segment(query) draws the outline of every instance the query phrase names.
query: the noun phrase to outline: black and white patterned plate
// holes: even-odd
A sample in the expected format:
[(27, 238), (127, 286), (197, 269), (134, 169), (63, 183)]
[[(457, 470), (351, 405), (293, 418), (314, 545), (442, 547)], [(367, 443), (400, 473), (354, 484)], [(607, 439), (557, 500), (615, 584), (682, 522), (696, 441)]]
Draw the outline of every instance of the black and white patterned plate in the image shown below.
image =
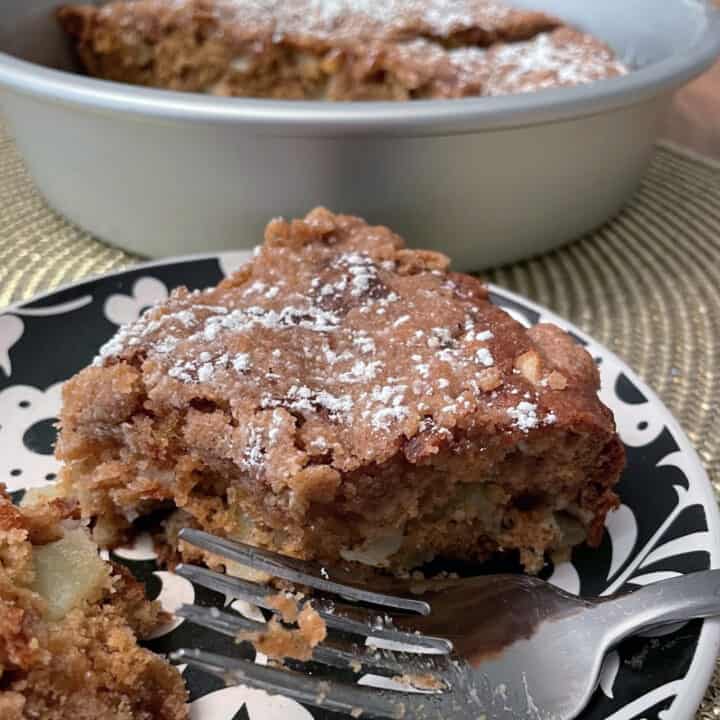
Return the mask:
[[(629, 457), (619, 488), (623, 505), (608, 518), (606, 535), (599, 550), (576, 549), (571, 561), (548, 570), (551, 581), (572, 592), (590, 595), (611, 593), (624, 587), (640, 586), (677, 575), (720, 565), (720, 534), (716, 504), (708, 478), (688, 440), (666, 408), (621, 360), (551, 313), (502, 289), (493, 288), (494, 300), (526, 325), (548, 320), (566, 328), (596, 358), (602, 377), (602, 399), (614, 412)], [(166, 297), (169, 289), (181, 284), (194, 288), (210, 287), (245, 261), (248, 253), (228, 253), (217, 256), (192, 257), (153, 263), (58, 290), (0, 313), (0, 479), (19, 499), (25, 489), (53, 483), (57, 467), (52, 452), (62, 382), (91, 361), (98, 347), (124, 323), (135, 319), (149, 305)], [(711, 675), (720, 644), (720, 621), (691, 622), (663, 633), (626, 641), (606, 659), (599, 689), (584, 716), (587, 720), (690, 720)], [(304, 707), (288, 699), (245, 688), (224, 688), (220, 682), (187, 667), (183, 672), (190, 694), (192, 720), (323, 720), (339, 716)], [(141, 537), (133, 547), (117, 550), (113, 555), (131, 568), (170, 612), (183, 602), (223, 606), (258, 620), (260, 609), (228, 599), (157, 568), (150, 543)], [(254, 657), (252, 651), (176, 619), (147, 642), (158, 653), (189, 646)], [(258, 654), (254, 661), (261, 663), (266, 659)]]

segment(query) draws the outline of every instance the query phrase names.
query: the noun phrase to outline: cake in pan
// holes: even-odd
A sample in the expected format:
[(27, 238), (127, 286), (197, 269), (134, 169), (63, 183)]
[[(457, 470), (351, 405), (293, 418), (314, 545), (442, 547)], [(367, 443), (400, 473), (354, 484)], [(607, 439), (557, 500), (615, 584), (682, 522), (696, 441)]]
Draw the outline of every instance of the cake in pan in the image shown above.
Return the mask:
[(287, 99), (336, 100), (404, 100), (505, 94), (591, 82), (627, 72), (608, 46), (593, 37), (563, 25), (560, 20), (543, 13), (516, 9), (492, 0), (264, 0), (120, 0), (101, 7), (93, 5), (71, 5), (60, 8), (58, 18), (75, 45), (83, 67), (89, 74), (106, 79), (153, 87), (226, 96)]

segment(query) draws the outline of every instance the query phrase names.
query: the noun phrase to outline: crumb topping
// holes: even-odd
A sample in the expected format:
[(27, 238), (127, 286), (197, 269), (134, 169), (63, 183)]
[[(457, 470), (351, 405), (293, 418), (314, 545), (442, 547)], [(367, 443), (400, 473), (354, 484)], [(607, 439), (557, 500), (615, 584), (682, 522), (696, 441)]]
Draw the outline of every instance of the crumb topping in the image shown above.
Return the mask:
[(275, 660), (295, 659), (304, 661), (312, 659), (313, 649), (327, 637), (327, 627), (325, 622), (316, 610), (307, 602), (301, 608), (300, 597), (289, 594), (280, 594), (266, 598), (268, 606), (277, 612), (283, 623), (296, 625), (293, 627), (285, 627), (275, 614), (268, 623), (263, 631), (255, 632), (242, 631), (236, 639), (251, 641), (256, 650)]

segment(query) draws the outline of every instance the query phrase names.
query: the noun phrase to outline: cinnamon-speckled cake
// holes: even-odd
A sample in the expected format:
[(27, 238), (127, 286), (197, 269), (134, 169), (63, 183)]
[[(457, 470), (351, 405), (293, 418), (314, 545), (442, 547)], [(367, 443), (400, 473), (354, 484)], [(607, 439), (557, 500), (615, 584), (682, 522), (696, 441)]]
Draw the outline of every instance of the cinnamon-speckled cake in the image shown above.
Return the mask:
[(559, 328), (544, 323), (528, 330), (492, 303), (479, 279), (448, 271), (448, 258), (438, 253), (406, 249), (403, 240), (388, 229), (319, 208), (300, 221), (272, 220), (254, 259), (214, 289), (190, 292), (182, 288), (119, 332), (101, 350), (95, 362), (66, 383), (57, 454), (64, 464), (61, 477), (64, 494), (79, 501), (83, 517), (93, 519), (95, 540), (108, 546), (121, 541), (139, 515), (175, 508), (166, 523), (169, 544), (183, 524), (329, 564), (342, 558), (404, 570), (436, 556), (481, 561), (497, 551), (518, 551), (527, 569), (538, 570), (546, 553), (601, 539), (605, 514), (619, 502), (613, 490), (625, 460), (610, 411), (598, 400), (598, 372), (590, 356)]

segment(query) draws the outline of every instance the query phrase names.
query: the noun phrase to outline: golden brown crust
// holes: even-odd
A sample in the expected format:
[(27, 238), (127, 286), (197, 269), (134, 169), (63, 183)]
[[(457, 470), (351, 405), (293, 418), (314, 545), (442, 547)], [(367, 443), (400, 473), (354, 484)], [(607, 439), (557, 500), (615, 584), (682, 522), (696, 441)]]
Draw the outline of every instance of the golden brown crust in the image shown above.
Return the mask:
[(58, 519), (65, 514), (62, 502), (39, 503), (31, 508), (15, 508), (0, 485), (0, 717), (15, 720), (65, 720), (72, 718), (79, 720), (181, 720), (187, 717), (184, 686), (180, 674), (163, 660), (138, 646), (136, 637), (146, 635), (165, 619), (157, 604), (146, 601), (140, 585), (125, 571), (115, 567), (100, 603), (73, 608), (62, 620), (50, 621), (45, 616), (46, 602), (30, 587), (35, 578), (32, 538), (39, 538), (44, 542), (52, 542), (64, 534)]
[[(448, 259), (436, 253), (408, 250), (392, 231), (319, 208), (300, 221), (272, 221), (255, 260), (213, 289), (190, 294), (182, 288), (131, 326), (124, 327), (103, 349), (95, 364), (66, 383), (57, 456), (64, 461), (63, 480), (67, 495), (78, 498), (84, 516), (94, 518), (101, 542), (115, 543), (134, 517), (170, 501), (185, 512), (187, 521), (204, 529), (329, 562), (350, 548), (388, 546), (393, 565), (412, 565), (433, 554), (482, 559), (499, 547), (538, 554), (568, 542), (563, 525), (579, 523), (596, 543), (606, 511), (618, 502), (612, 490), (623, 464), (623, 453), (610, 413), (597, 398), (598, 374), (590, 356), (558, 328), (542, 325), (529, 331), (488, 300), (487, 291), (476, 278), (448, 272)], [(122, 411), (105, 406), (116, 397)], [(88, 403), (95, 407), (89, 416), (81, 410)]]
[(590, 82), (625, 71), (608, 48), (590, 37), (566, 28), (550, 35), (561, 23), (544, 13), (515, 9), (493, 0), (367, 0), (351, 3), (302, 0), (267, 2), (227, 0), (121, 0), (102, 7), (71, 5), (59, 9), (58, 20), (75, 43), (87, 73), (107, 79), (162, 88), (222, 95), (295, 99), (353, 100), (406, 100), (420, 98), (451, 98), (519, 92), (542, 87)]

